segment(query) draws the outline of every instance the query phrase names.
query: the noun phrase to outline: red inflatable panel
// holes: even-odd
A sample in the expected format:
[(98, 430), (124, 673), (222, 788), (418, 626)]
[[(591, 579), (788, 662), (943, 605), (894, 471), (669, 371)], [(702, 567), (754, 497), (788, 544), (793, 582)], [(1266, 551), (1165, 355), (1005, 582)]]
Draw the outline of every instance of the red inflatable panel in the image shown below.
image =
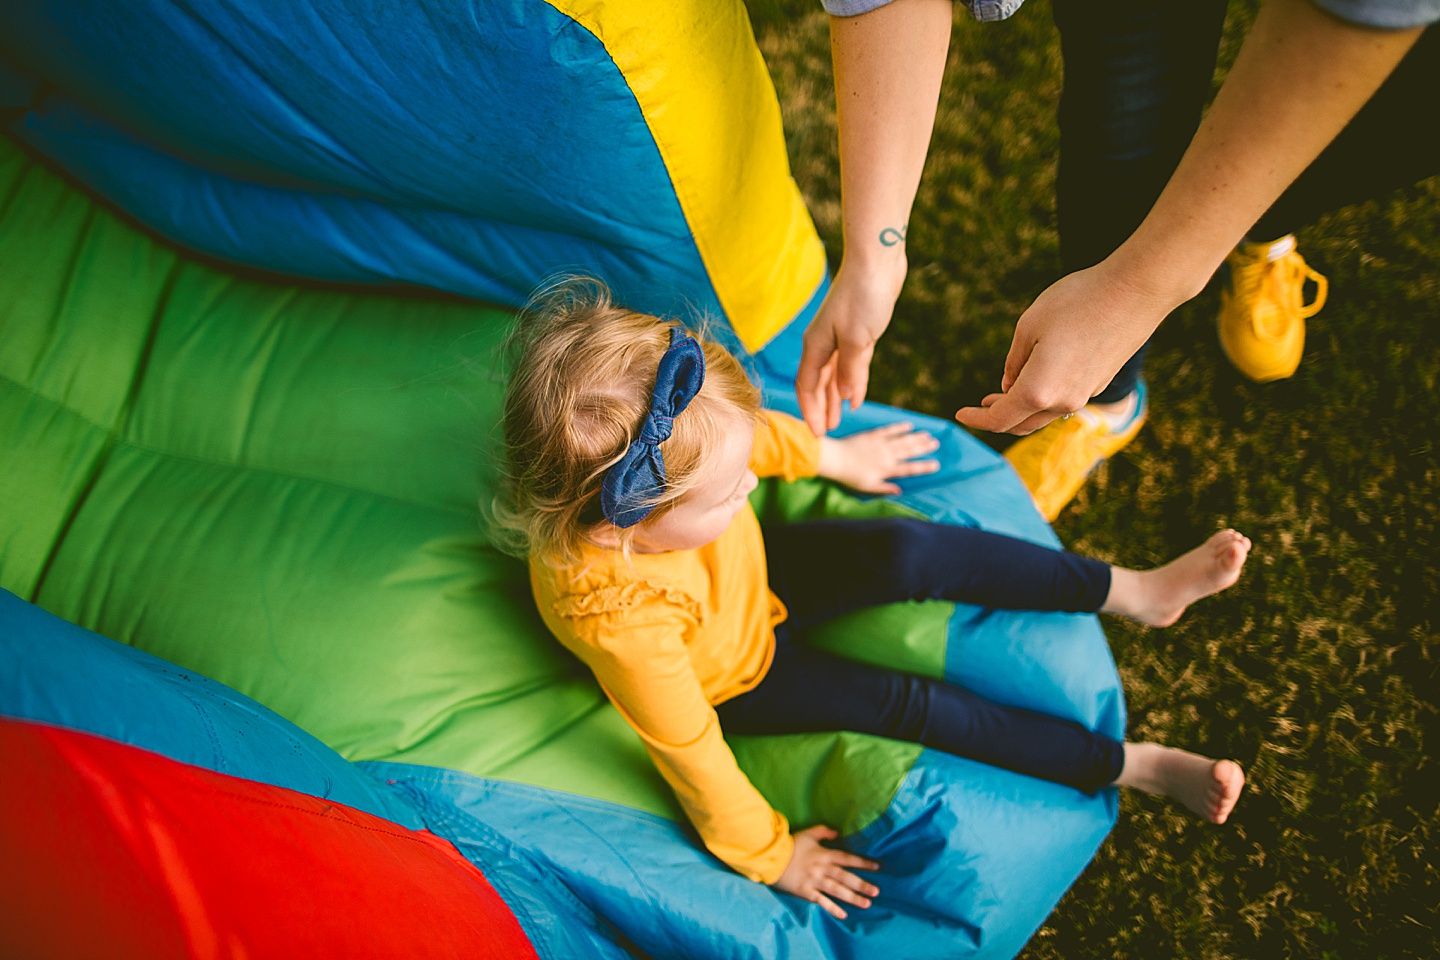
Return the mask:
[(184, 765), (145, 751), (74, 731), (0, 719), (0, 957), (30, 960), (69, 958), (378, 958), (535, 958), (535, 952), (512, 913), (479, 871), (443, 839), (313, 797)]

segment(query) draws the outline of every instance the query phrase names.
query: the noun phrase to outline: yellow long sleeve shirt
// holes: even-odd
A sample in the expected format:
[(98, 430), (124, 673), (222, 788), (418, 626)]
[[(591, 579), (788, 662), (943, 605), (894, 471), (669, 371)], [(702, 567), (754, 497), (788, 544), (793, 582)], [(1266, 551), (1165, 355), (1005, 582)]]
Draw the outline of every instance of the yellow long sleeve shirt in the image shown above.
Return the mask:
[[(588, 544), (574, 565), (559, 568), (530, 563), (531, 584), (541, 616), (559, 641), (590, 667), (609, 699), (641, 737), (651, 757), (710, 851), (743, 875), (768, 884), (778, 879), (792, 856), (793, 844), (786, 818), (768, 804), (740, 769), (722, 735), (714, 706), (753, 689), (766, 674), (775, 651), (774, 627), (788, 616), (782, 603), (769, 589), (764, 545), (758, 519), (747, 503), (719, 538), (699, 549), (624, 556), (618, 551)], [(813, 477), (819, 461), (819, 442), (800, 420), (767, 410), (757, 430), (750, 466), (760, 476)]]

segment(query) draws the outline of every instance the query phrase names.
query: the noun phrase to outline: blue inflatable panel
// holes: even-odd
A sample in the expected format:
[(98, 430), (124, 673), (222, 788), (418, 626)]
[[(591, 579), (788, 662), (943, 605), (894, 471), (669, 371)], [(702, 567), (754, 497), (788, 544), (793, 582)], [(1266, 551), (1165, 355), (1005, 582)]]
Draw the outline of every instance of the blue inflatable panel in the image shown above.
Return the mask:
[(1114, 793), (1088, 798), (1069, 788), (1030, 780), (973, 762), (926, 751), (883, 816), (845, 845), (882, 863), (881, 895), (869, 910), (851, 910), (848, 920), (838, 922), (817, 906), (743, 879), (704, 851), (688, 827), (623, 806), (455, 772), (411, 765), (367, 762), (359, 765), (406, 790), (431, 830), (466, 850), (473, 831), (496, 829), (534, 854), (590, 907), (610, 921), (647, 956), (658, 958), (815, 958), (902, 957), (912, 960), (1014, 956), (1086, 862), (1108, 831), (1114, 812)]
[(663, 161), (634, 96), (599, 39), (568, 17), (542, 2), (368, 4), (333, 0), (295, 6), (137, 0), (133, 3), (75, 2), (60, 7), (37, 0), (15, 0), (0, 7), (0, 57), (12, 71), (43, 85), (11, 132), (147, 226), (197, 251), (261, 268), (328, 281), (410, 283), (517, 306), (541, 280), (558, 269), (593, 271), (633, 308), (672, 315), (697, 310), (724, 316)]
[[(250, 779), (344, 804), (413, 829), (426, 829), (428, 820), (393, 786), (371, 776), (272, 711), (224, 685), (73, 625), (0, 589), (0, 715), (62, 726), (120, 741), (220, 773)], [(581, 904), (534, 855), (485, 824), (471, 820), (461, 852), (479, 868), (515, 914), (540, 956), (549, 960), (594, 957), (613, 960), (630, 956), (614, 941), (610, 926)]]
[(361, 762), (373, 774), (404, 787), (432, 830), (465, 851), (476, 823), (484, 823), (529, 849), (585, 903), (609, 920), (645, 956), (657, 958), (822, 958), (846, 955), (826, 948), (826, 942), (844, 933), (818, 907), (737, 875), (704, 850), (690, 828), (664, 818), (611, 803), (458, 772), (404, 764)]
[[(865, 956), (1011, 958), (1024, 946), (1091, 859), (1113, 825), (1119, 804), (1114, 789), (1089, 797), (1070, 788), (1012, 774), (986, 765), (930, 750), (923, 752), (885, 814), (846, 845), (884, 864), (886, 875), (882, 891), (906, 906), (892, 923), (897, 932), (877, 928), (869, 938), (881, 950), (866, 950)], [(936, 929), (946, 929), (949, 946), (936, 942)], [(943, 846), (949, 856), (935, 854)]]

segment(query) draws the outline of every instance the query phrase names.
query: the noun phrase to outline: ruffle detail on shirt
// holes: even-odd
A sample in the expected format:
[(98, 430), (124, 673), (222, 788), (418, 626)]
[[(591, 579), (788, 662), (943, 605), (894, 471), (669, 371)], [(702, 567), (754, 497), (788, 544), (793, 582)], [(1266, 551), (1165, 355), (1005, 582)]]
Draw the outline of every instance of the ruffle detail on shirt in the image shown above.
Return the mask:
[(704, 614), (701, 604), (685, 592), (676, 588), (659, 586), (641, 581), (633, 581), (625, 584), (603, 586), (582, 594), (568, 594), (558, 598), (552, 603), (552, 609), (557, 616), (569, 619), (576, 619), (608, 613), (625, 613), (649, 601), (660, 600), (686, 611), (698, 622), (703, 622)]

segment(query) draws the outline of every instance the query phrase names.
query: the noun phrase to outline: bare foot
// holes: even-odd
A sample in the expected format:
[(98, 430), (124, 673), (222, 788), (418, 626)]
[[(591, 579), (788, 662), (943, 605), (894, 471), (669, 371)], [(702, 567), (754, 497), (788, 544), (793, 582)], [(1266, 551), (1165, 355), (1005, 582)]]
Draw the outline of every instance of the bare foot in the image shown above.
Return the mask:
[(1163, 566), (1147, 571), (1135, 571), (1113, 567), (1111, 591), (1101, 611), (1124, 615), (1152, 626), (1171, 626), (1184, 612), (1189, 604), (1230, 587), (1237, 581), (1251, 546), (1251, 540), (1234, 530), (1226, 529), (1213, 535), (1204, 543)]
[(1149, 743), (1125, 743), (1125, 765), (1116, 783), (1178, 800), (1193, 812), (1214, 824), (1224, 823), (1237, 803), (1245, 781), (1243, 770), (1236, 762), (1229, 760), (1214, 760), (1182, 750)]

